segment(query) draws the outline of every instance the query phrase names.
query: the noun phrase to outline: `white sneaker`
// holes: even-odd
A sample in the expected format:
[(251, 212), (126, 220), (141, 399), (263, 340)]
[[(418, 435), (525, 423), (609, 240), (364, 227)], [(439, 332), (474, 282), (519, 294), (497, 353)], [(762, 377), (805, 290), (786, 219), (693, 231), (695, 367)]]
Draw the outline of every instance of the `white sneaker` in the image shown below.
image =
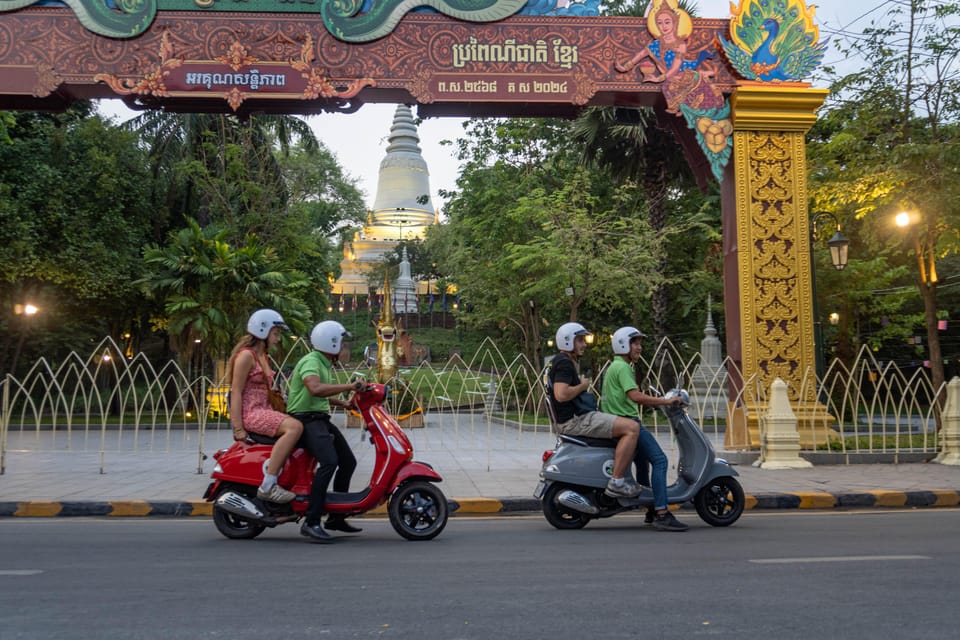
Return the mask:
[(257, 496), (260, 499), (276, 503), (287, 503), (293, 500), (296, 496), (296, 494), (281, 487), (277, 484), (274, 484), (269, 491), (265, 491), (261, 488), (258, 489)]
[(612, 478), (605, 489), (605, 494), (612, 497), (623, 498), (634, 498), (642, 492), (642, 487), (634, 481), (628, 479), (624, 479), (623, 484), (619, 486), (615, 485)]

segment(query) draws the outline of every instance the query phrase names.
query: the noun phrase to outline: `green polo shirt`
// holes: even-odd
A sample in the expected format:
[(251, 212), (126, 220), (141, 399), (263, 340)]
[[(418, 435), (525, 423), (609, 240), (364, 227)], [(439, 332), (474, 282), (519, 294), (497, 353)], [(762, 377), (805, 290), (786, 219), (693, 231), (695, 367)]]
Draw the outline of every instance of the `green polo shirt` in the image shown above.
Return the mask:
[(604, 412), (631, 418), (638, 417), (638, 405), (627, 397), (627, 391), (638, 388), (633, 367), (620, 356), (616, 356), (603, 375), (601, 409)]
[(318, 351), (312, 351), (299, 360), (290, 377), (287, 404), (287, 413), (298, 413), (319, 412), (330, 413), (330, 398), (313, 396), (303, 382), (305, 378), (311, 376), (317, 376), (323, 384), (329, 384), (333, 382), (332, 364), (324, 354)]

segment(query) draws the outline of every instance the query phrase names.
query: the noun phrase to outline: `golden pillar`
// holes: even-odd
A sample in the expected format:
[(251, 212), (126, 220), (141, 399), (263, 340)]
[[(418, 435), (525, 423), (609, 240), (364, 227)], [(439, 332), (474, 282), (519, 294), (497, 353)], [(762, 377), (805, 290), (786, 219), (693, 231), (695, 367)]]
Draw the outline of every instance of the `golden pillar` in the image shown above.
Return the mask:
[(733, 159), (723, 182), (723, 223), (728, 351), (740, 367), (742, 377), (730, 376), (739, 400), (731, 404), (727, 435), (727, 447), (759, 447), (759, 422), (766, 407), (763, 400), (777, 377), (787, 384), (789, 397), (799, 421), (802, 441), (821, 440), (810, 430), (814, 423), (822, 424), (830, 418), (816, 399), (815, 353), (812, 274), (805, 147), (805, 134), (817, 119), (815, 113), (829, 92), (799, 83), (743, 83), (731, 98), (733, 125)]

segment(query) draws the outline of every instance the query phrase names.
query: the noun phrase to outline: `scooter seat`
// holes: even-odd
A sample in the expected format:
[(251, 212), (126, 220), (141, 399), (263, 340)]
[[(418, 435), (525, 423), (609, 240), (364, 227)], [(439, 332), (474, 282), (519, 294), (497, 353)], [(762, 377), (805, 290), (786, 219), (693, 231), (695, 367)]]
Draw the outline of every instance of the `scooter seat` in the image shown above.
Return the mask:
[(581, 446), (589, 447), (610, 448), (616, 448), (618, 439), (614, 438), (602, 438), (583, 436), (579, 436), (559, 435), (560, 439), (565, 442)]
[(268, 445), (274, 445), (280, 438), (267, 436), (260, 434), (252, 432), (248, 432), (247, 437), (251, 440), (259, 444)]

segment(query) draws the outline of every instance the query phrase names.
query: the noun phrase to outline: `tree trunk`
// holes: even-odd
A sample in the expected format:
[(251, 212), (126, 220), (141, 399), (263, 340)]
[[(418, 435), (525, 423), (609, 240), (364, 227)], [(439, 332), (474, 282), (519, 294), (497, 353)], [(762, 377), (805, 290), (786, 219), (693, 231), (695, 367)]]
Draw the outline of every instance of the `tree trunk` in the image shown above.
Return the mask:
[[(921, 280), (919, 284), (920, 291), (924, 304), (929, 360), (933, 393), (937, 394), (944, 385), (945, 378), (941, 348), (938, 331), (937, 304), (936, 296), (937, 290), (937, 282), (926, 283)], [(945, 394), (939, 396), (935, 406), (936, 429), (940, 431), (942, 424), (940, 413), (945, 399)]]
[[(666, 222), (665, 202), (667, 187), (666, 171), (662, 162), (651, 162), (647, 164), (643, 182), (643, 191), (646, 202), (648, 219), (652, 228), (659, 233), (664, 229)], [(654, 336), (658, 339), (667, 335), (667, 318), (669, 307), (669, 293), (665, 284), (657, 284), (651, 294), (651, 311)], [(657, 272), (662, 278), (666, 278), (668, 266), (668, 261), (662, 247), (658, 247)]]

